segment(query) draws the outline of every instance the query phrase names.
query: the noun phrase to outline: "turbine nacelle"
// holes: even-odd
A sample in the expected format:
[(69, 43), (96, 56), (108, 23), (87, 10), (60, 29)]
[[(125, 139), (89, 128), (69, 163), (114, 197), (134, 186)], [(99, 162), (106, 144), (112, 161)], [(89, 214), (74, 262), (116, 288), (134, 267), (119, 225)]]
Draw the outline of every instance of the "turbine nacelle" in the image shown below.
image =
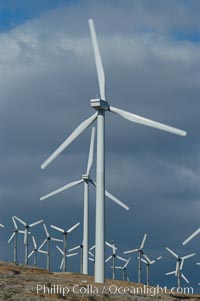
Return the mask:
[(108, 111), (109, 109), (109, 105), (107, 101), (106, 100), (98, 99), (91, 99), (90, 101), (91, 107), (99, 111), (99, 110)]
[(91, 181), (90, 180), (90, 178), (89, 174), (83, 174), (82, 177), (83, 180), (87, 182)]

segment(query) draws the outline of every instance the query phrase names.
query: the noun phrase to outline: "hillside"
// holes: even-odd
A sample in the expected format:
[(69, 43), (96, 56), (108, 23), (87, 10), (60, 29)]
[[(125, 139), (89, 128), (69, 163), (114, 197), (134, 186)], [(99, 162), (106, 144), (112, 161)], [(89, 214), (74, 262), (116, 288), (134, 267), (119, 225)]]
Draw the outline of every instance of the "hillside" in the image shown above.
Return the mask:
[[(105, 285), (96, 285), (92, 276), (86, 276), (76, 273), (52, 273), (42, 269), (29, 266), (17, 265), (10, 263), (0, 262), (0, 300), (4, 301), (7, 300), (25, 300), (29, 301), (42, 300), (69, 300), (81, 301), (86, 300), (90, 301), (101, 300), (132, 300), (139, 301), (158, 300), (179, 300), (177, 299), (194, 301), (196, 300), (200, 301), (200, 295), (182, 294), (172, 294), (171, 292), (163, 293), (155, 293), (156, 288), (148, 287), (130, 282), (114, 281), (107, 279)], [(146, 293), (148, 289), (150, 293)]]

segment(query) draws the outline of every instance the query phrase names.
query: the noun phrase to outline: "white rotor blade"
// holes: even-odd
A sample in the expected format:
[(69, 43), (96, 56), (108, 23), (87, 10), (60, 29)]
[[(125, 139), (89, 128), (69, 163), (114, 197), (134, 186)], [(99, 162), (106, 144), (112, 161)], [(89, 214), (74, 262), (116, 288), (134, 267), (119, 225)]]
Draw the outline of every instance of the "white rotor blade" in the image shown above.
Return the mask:
[(38, 249), (38, 252), (45, 254), (48, 254), (48, 252), (40, 249)]
[(187, 132), (173, 127), (169, 126), (165, 124), (154, 121), (140, 116), (134, 114), (117, 108), (110, 106), (109, 109), (111, 112), (115, 113), (128, 120), (133, 122), (151, 127), (161, 130), (165, 131), (178, 135), (182, 136), (186, 136)]
[[(127, 210), (131, 209), (125, 204), (110, 193), (106, 190), (105, 191), (105, 196), (107, 197), (116, 203), (120, 206)], [(96, 183), (91, 179), (90, 178), (90, 182), (96, 187)]]
[(82, 246), (79, 245), (79, 246), (74, 247), (68, 250), (68, 252), (70, 252), (78, 249)]
[(44, 223), (43, 225), (47, 238), (50, 236), (46, 226)]
[(14, 216), (15, 219), (19, 221), (19, 222), (25, 226), (27, 225), (25, 222), (16, 216)]
[(128, 265), (131, 259), (131, 257), (129, 257), (129, 258), (123, 267), (123, 269), (127, 269), (126, 268)]
[(190, 241), (196, 236), (200, 233), (200, 228), (199, 228), (189, 236), (182, 244), (185, 245)]
[(176, 271), (172, 271), (174, 272), (169, 272), (164, 275), (169, 275), (176, 274)]
[(95, 246), (94, 244), (89, 250), (91, 251), (97, 247)]
[(8, 241), (8, 243), (10, 243), (16, 234), (16, 232), (13, 232)]
[(178, 259), (179, 258), (177, 254), (170, 249), (171, 248), (166, 247), (166, 250), (170, 253), (176, 258)]
[(181, 257), (182, 261), (183, 260), (187, 259), (196, 255), (196, 253), (191, 253), (191, 254)]
[(157, 260), (161, 260), (162, 258), (162, 256), (160, 256), (155, 259)]
[(112, 259), (112, 256), (109, 256), (105, 261), (106, 264), (108, 261)]
[[(145, 263), (145, 264), (149, 264), (148, 263), (145, 259), (141, 258), (141, 261)], [(139, 259), (139, 258), (138, 257), (138, 259)]]
[(12, 216), (12, 219), (15, 229), (18, 230), (18, 227), (15, 220), (14, 216)]
[(64, 253), (62, 249), (58, 246), (56, 244), (56, 247), (60, 252), (63, 256), (64, 254)]
[(70, 253), (72, 254), (67, 254), (66, 257), (70, 257), (78, 255), (78, 253)]
[(34, 250), (28, 255), (28, 259), (29, 258), (34, 254)]
[[(18, 233), (23, 234), (25, 233), (25, 231), (19, 230), (18, 229)], [(30, 232), (29, 233), (30, 235)]]
[(200, 262), (195, 263), (198, 265), (200, 265)]
[(123, 253), (125, 254), (134, 253), (140, 251), (137, 249), (131, 249), (133, 250), (124, 251)]
[(185, 283), (189, 283), (189, 281), (183, 273), (181, 273), (181, 277), (187, 282)]
[(92, 255), (90, 256), (94, 257), (94, 254), (92, 252), (88, 251), (89, 255)]
[(89, 258), (90, 261), (94, 262), (96, 261), (92, 258)]
[(37, 246), (34, 236), (32, 236), (33, 246), (34, 244), (34, 249), (37, 249)]
[(175, 275), (177, 276), (179, 265), (178, 261), (176, 264), (176, 271)]
[(62, 269), (64, 261), (64, 259), (62, 258), (60, 266), (60, 269)]
[(43, 197), (40, 198), (40, 201), (42, 201), (50, 197), (66, 190), (77, 185), (81, 184), (83, 181), (83, 179), (80, 180), (76, 181), (75, 181), (63, 186), (48, 194), (43, 196)]
[(52, 225), (50, 225), (50, 227), (62, 233), (66, 232), (63, 230), (65, 229), (62, 229), (56, 226)]
[(91, 37), (94, 53), (96, 66), (98, 79), (99, 86), (100, 92), (100, 96), (102, 100), (104, 100), (106, 99), (105, 92), (105, 76), (102, 62), (100, 53), (95, 29), (94, 22), (91, 18), (89, 21), (89, 25)]
[(111, 244), (106, 241), (105, 244), (114, 250), (117, 250), (117, 246), (116, 248), (114, 244)]
[(80, 224), (79, 222), (77, 223), (66, 231), (68, 233), (70, 233), (77, 228)]
[(182, 270), (184, 262), (183, 258), (181, 261), (180, 268), (180, 270)]
[(4, 228), (6, 227), (2, 224), (0, 224), (0, 227)]
[(93, 160), (94, 150), (95, 134), (95, 127), (92, 127), (91, 137), (90, 144), (89, 154), (88, 158), (87, 171), (87, 175), (89, 175), (91, 167), (92, 167)]
[[(121, 266), (115, 266), (115, 269), (123, 269), (123, 267)], [(113, 268), (113, 266), (110, 267)]]
[(47, 239), (45, 239), (39, 247), (38, 250), (39, 250), (44, 246), (47, 241)]
[(117, 256), (117, 260), (118, 259), (125, 262), (128, 260), (117, 255), (116, 258)]
[(43, 223), (43, 220), (39, 220), (39, 221), (33, 223), (29, 225), (29, 227), (33, 227), (41, 223)]
[(45, 169), (58, 155), (74, 141), (81, 133), (85, 130), (96, 120), (97, 116), (98, 113), (96, 112), (91, 116), (80, 124), (65, 141), (54, 151), (52, 155), (49, 156), (41, 166), (42, 169)]
[(143, 250), (144, 246), (147, 236), (147, 234), (145, 233), (142, 241), (140, 247), (141, 250), (142, 248)]
[(150, 265), (152, 262), (146, 254), (143, 254), (143, 256)]
[(63, 240), (55, 238), (51, 238), (52, 241), (63, 242)]

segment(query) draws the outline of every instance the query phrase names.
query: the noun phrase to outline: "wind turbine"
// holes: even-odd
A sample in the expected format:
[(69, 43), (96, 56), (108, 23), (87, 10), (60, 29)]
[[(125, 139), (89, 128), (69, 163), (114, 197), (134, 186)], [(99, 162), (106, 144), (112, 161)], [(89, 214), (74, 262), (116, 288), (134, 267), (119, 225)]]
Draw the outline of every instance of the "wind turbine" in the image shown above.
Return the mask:
[(25, 253), (25, 265), (28, 265), (28, 233), (29, 235), (28, 230), (31, 228), (43, 222), (43, 220), (40, 220), (31, 224), (29, 224), (22, 220), (16, 216), (13, 217), (21, 223), (21, 224), (25, 226), (24, 237)]
[(130, 259), (127, 259), (124, 265), (125, 266), (115, 266), (115, 269), (121, 269), (123, 274), (122, 275), (122, 280), (125, 281), (129, 281), (129, 278), (126, 271), (128, 265), (131, 260), (131, 257), (128, 258)]
[(143, 247), (144, 249), (144, 245), (147, 237), (147, 234), (144, 234), (144, 236), (139, 248), (130, 250), (128, 251), (122, 252), (125, 254), (134, 253), (138, 252), (138, 283), (141, 283), (142, 270), (141, 267), (141, 259), (144, 254)]
[(185, 241), (181, 243), (184, 245), (185, 245), (200, 233), (200, 228), (199, 228), (191, 234), (186, 240), (183, 240)]
[(14, 238), (14, 255), (13, 260), (16, 265), (17, 262), (17, 241), (18, 233), (20, 233), (24, 234), (25, 232), (18, 229), (18, 227), (15, 220), (13, 216), (12, 215), (12, 219), (14, 226), (14, 230), (9, 239), (8, 240), (8, 245)]
[[(49, 233), (45, 224), (43, 222), (43, 226), (46, 236), (46, 237), (38, 249), (39, 252), (42, 253), (46, 254), (47, 256), (47, 270), (50, 270), (50, 260), (51, 246), (50, 248), (51, 241), (63, 242), (64, 241), (56, 238), (51, 237)], [(47, 247), (47, 251), (43, 251), (42, 248), (46, 243)]]
[(34, 236), (32, 236), (33, 246), (34, 246), (33, 250), (29, 253), (28, 258), (30, 258), (34, 253), (34, 266), (37, 266), (37, 259), (38, 247), (36, 242)]
[[(89, 230), (89, 184), (91, 184), (96, 187), (96, 185), (95, 181), (91, 178), (90, 173), (93, 161), (94, 151), (95, 131), (95, 127), (92, 127), (91, 137), (90, 144), (88, 160), (87, 165), (87, 170), (85, 174), (83, 174), (81, 179), (70, 183), (61, 187), (50, 193), (40, 198), (41, 202), (42, 201), (59, 193), (78, 185), (83, 183), (84, 187), (84, 203), (83, 224), (83, 264), (82, 273), (84, 274), (88, 274), (88, 252)], [(107, 191), (105, 191), (105, 195), (120, 206), (129, 211), (129, 207), (127, 206), (122, 202), (110, 193)]]
[(171, 248), (166, 247), (166, 250), (177, 259), (176, 266), (176, 270), (172, 272), (166, 273), (166, 275), (176, 274), (174, 275), (177, 276), (177, 283), (178, 287), (181, 287), (181, 278), (183, 278), (188, 284), (189, 282), (182, 272), (183, 265), (185, 260), (196, 255), (196, 253), (192, 253), (185, 256), (179, 257), (175, 252), (170, 249)]
[(144, 264), (145, 262), (146, 268), (146, 285), (150, 285), (149, 276), (150, 270), (150, 266), (156, 262), (157, 261), (161, 259), (163, 257), (159, 256), (156, 260), (151, 260), (147, 257), (148, 256), (144, 254), (143, 257), (145, 258), (141, 258), (141, 260)]
[(66, 269), (64, 267), (64, 260), (65, 262), (66, 258), (71, 257), (78, 255), (78, 253), (65, 254), (65, 252), (58, 246), (56, 246), (56, 247), (62, 255), (62, 261), (61, 259), (60, 269), (64, 268), (63, 269), (63, 272), (66, 272)]
[(69, 253), (76, 250), (80, 249), (80, 273), (83, 274), (83, 244), (76, 246), (68, 250)]
[(104, 283), (104, 258), (105, 254), (104, 249), (105, 215), (105, 145), (105, 113), (110, 112), (114, 113), (132, 122), (155, 128), (182, 136), (186, 136), (186, 132), (175, 128), (128, 112), (109, 105), (108, 101), (106, 100), (105, 89), (105, 76), (97, 39), (93, 20), (89, 19), (89, 25), (91, 37), (94, 53), (96, 65), (99, 86), (100, 94), (100, 98), (90, 100), (91, 107), (97, 111), (87, 119), (80, 124), (72, 133), (47, 159), (40, 167), (44, 169), (66, 148), (83, 132), (97, 119), (97, 156), (96, 179), (97, 188), (96, 193), (96, 231), (95, 235), (96, 243), (96, 259), (95, 278), (95, 282), (100, 283)]
[(113, 244), (115, 243), (111, 244), (107, 242), (105, 242), (106, 245), (112, 249), (112, 255), (108, 257), (105, 261), (106, 264), (109, 260), (113, 259), (112, 260), (112, 278), (114, 281), (115, 277), (115, 261), (117, 256), (116, 255), (116, 251), (117, 249), (115, 245)]
[(64, 255), (63, 256), (63, 272), (66, 272), (66, 263), (67, 247), (67, 237), (69, 233), (70, 233), (77, 228), (80, 224), (79, 222), (77, 223), (67, 230), (65, 230), (56, 226), (52, 225), (50, 227), (62, 233), (64, 237), (63, 242), (63, 251)]

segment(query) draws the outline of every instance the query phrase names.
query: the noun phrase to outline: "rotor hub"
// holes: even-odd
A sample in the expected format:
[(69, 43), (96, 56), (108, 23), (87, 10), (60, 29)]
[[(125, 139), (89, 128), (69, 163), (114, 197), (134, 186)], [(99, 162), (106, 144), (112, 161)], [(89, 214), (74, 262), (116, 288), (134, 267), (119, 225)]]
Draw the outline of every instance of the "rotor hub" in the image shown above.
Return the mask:
[(82, 177), (83, 180), (87, 182), (90, 180), (90, 176), (87, 174), (83, 174)]

